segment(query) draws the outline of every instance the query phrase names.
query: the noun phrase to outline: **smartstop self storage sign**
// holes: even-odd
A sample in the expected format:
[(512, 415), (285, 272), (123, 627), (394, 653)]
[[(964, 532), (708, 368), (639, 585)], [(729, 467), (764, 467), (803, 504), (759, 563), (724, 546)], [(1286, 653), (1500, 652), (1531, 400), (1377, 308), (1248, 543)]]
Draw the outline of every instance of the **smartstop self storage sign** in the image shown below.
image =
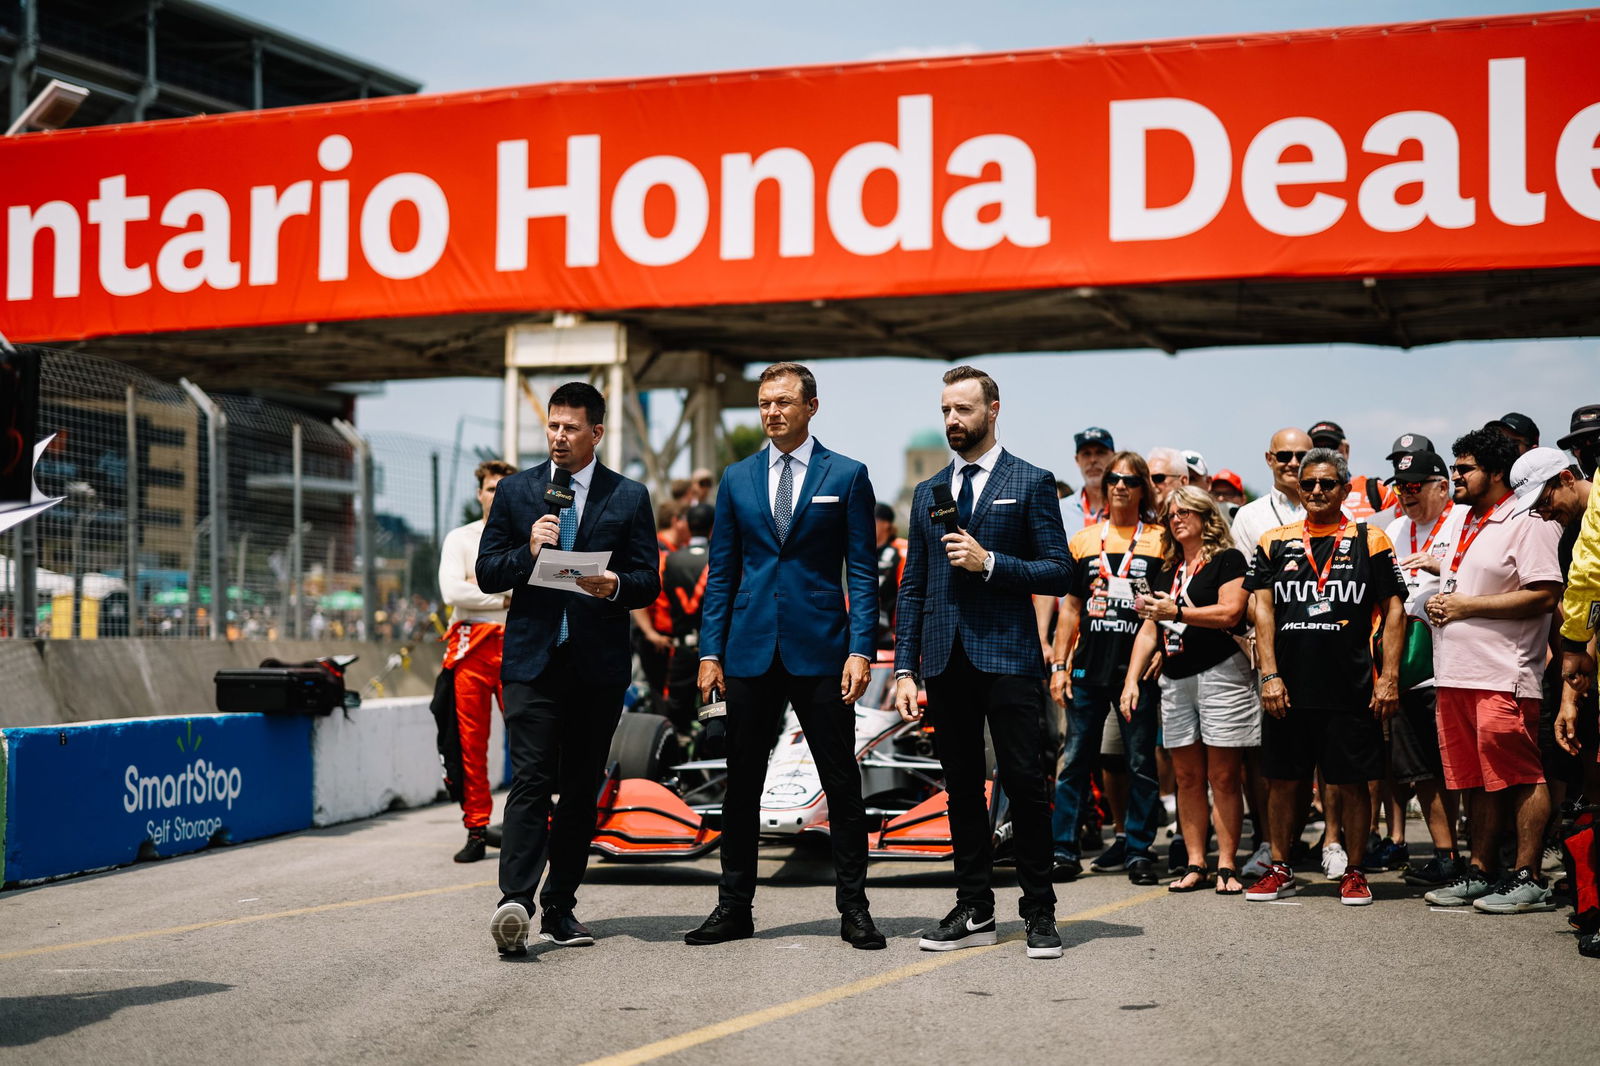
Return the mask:
[(61, 727), (6, 730), (5, 883), (16, 883), (130, 863), (141, 857), (179, 855), (217, 843), (242, 841), (305, 828), (312, 823), (311, 721), (306, 717), (271, 718), (257, 714), (132, 720)]

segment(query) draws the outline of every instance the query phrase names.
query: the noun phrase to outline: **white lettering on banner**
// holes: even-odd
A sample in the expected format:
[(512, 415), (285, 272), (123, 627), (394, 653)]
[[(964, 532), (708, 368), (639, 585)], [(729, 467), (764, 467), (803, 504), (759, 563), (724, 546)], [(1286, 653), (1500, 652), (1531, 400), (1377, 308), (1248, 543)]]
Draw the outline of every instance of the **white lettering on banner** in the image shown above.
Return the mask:
[[(1113, 242), (1174, 239), (1198, 232), (1217, 218), (1227, 200), (1233, 159), (1226, 130), (1218, 116), (1200, 102), (1179, 98), (1151, 98), (1111, 102), (1109, 230)], [(1420, 157), (1384, 164), (1365, 175), (1357, 193), (1358, 216), (1371, 229), (1385, 233), (1406, 232), (1427, 221), (1443, 229), (1465, 229), (1477, 223), (1476, 200), (1461, 195), (1463, 154), (1456, 125), (1446, 115), (1412, 109), (1382, 116), (1364, 132), (1361, 150), (1375, 156), (1396, 156), (1413, 141), (1421, 148)], [(1290, 207), (1277, 191), (1284, 185), (1336, 184), (1349, 180), (1346, 140), (1326, 121), (1298, 115), (1268, 124), (1252, 138), (1243, 155), (1240, 178), (1242, 199), (1251, 218), (1269, 232), (1290, 236), (1307, 236), (1327, 230), (1346, 214), (1347, 199), (1318, 190), (1304, 206)], [(1531, 226), (1546, 221), (1546, 193), (1527, 190), (1526, 58), (1510, 57), (1488, 61), (1488, 146), (1489, 212), (1506, 225)], [(1561, 132), (1554, 159), (1558, 189), (1570, 207), (1585, 217), (1600, 221), (1600, 146), (1600, 103), (1574, 114)], [(1147, 139), (1152, 131), (1174, 132), (1185, 138), (1195, 163), (1190, 190), (1177, 203), (1153, 208), (1148, 199)], [(1311, 159), (1285, 163), (1282, 155), (1293, 146)], [(1400, 190), (1419, 185), (1422, 195), (1400, 202)]]
[(210, 763), (204, 759), (196, 759), (177, 774), (141, 776), (138, 766), (131, 764), (126, 768), (124, 779), (126, 794), (121, 802), (128, 813), (210, 802), (225, 802), (229, 811), (242, 792), (242, 773), (237, 767), (225, 768)]
[(23, 205), (8, 208), (8, 253), (7, 300), (27, 300), (33, 298), (34, 262), (34, 245), (39, 233), (47, 228), (52, 234), (54, 252), (53, 295), (59, 297), (79, 296), (80, 286), (81, 223), (77, 210), (70, 204), (60, 200), (44, 203), (35, 212)]
[[(698, 160), (668, 153), (615, 161), (602, 182), (602, 135), (579, 133), (544, 143), (512, 138), (494, 145), (494, 270), (526, 271), (536, 235), (567, 269), (598, 267), (608, 225), (607, 254), (646, 267), (670, 267), (710, 247), (722, 261), (751, 261), (764, 226), (775, 226), (778, 257), (805, 259), (829, 244), (861, 258), (934, 249), (937, 237), (957, 251), (1046, 247), (1061, 228), (1040, 211), (1040, 177), (1035, 148), (1019, 136), (979, 129), (958, 143), (945, 121), (935, 142), (935, 97), (923, 93), (895, 97), (893, 112), (878, 104), (879, 136), (844, 145), (830, 162), (789, 145)], [(1380, 234), (1406, 233), (1424, 225), (1461, 231), (1491, 220), (1519, 228), (1548, 224), (1552, 198), (1583, 217), (1600, 222), (1600, 102), (1583, 107), (1561, 125), (1546, 113), (1530, 121), (1526, 58), (1510, 55), (1486, 61), (1486, 124), (1445, 110), (1398, 109), (1354, 130), (1311, 115), (1286, 115), (1254, 130), (1229, 124), (1201, 101), (1172, 96), (1109, 101), (1106, 230), (1114, 243), (1172, 240), (1203, 232), (1231, 203), (1236, 165), (1240, 212), (1267, 233), (1295, 238), (1359, 226)], [(394, 281), (422, 278), (444, 261), (458, 199), (480, 194), (479, 185), (449, 188), (422, 171), (349, 176), (357, 146), (344, 134), (330, 133), (316, 142), (314, 174), (277, 185), (241, 180), (235, 192), (195, 187), (157, 196), (142, 176), (92, 174), (87, 202), (56, 199), (3, 206), (6, 301), (81, 297), (88, 257), (96, 262), (88, 284), (113, 297), (300, 284), (344, 282), (361, 266)], [(1193, 176), (1175, 203), (1152, 203), (1153, 138), (1175, 136), (1192, 161)], [(1530, 159), (1529, 127), (1558, 133), (1552, 159)], [(416, 238), (407, 250), (394, 246), (395, 215), (416, 211)], [(895, 188), (868, 216), (867, 190), (891, 179)], [(655, 233), (645, 223), (646, 206), (671, 197)], [(565, 173), (560, 184), (539, 184), (531, 175), (534, 151), (542, 174)], [(306, 262), (283, 262), (283, 247), (306, 248)], [(1485, 211), (1463, 191), (1482, 187)], [(946, 158), (935, 158), (935, 144), (955, 144)], [(1073, 212), (1096, 212), (1097, 204), (1072, 204)]]

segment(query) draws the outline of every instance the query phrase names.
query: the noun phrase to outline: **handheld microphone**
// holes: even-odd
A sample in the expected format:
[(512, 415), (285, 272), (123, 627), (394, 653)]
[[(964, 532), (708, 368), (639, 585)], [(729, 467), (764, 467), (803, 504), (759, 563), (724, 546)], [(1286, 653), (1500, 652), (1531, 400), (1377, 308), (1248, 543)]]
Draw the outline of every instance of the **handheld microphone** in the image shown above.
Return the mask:
[(575, 505), (575, 494), (571, 487), (572, 473), (564, 468), (556, 467), (553, 471), (552, 478), (545, 491), (544, 500), (548, 509), (547, 513), (559, 515), (561, 510)]
[(958, 510), (947, 483), (932, 485), (933, 503), (928, 512), (929, 518), (935, 525), (942, 525), (946, 534), (958, 532)]

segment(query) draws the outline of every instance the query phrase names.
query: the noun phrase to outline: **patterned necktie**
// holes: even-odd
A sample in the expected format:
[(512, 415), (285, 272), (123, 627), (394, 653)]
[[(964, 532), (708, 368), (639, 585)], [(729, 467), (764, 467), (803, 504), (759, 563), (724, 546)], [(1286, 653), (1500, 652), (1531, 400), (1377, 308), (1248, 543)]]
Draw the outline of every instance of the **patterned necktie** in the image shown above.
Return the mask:
[(968, 464), (961, 470), (963, 481), (957, 500), (959, 525), (963, 529), (967, 529), (970, 525), (974, 504), (974, 491), (973, 487), (975, 476), (982, 470), (977, 464)]
[(793, 475), (792, 470), (793, 456), (786, 454), (781, 457), (782, 467), (777, 486), (774, 507), (774, 519), (778, 541), (780, 546), (785, 542), (792, 521), (793, 495)]
[[(558, 545), (561, 551), (571, 551), (574, 545), (578, 522), (575, 506), (561, 508)], [(563, 608), (559, 627), (557, 645), (565, 644), (570, 638), (567, 609)]]

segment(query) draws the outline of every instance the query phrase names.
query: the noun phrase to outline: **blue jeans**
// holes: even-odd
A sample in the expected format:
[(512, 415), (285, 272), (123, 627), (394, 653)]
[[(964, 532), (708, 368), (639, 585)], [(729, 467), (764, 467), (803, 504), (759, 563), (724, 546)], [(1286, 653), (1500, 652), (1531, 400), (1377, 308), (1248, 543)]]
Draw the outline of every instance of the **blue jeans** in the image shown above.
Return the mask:
[(1079, 858), (1079, 816), (1083, 797), (1090, 794), (1090, 777), (1100, 753), (1103, 728), (1108, 712), (1121, 729), (1130, 779), (1129, 796), (1124, 822), (1128, 857), (1154, 858), (1151, 851), (1162, 808), (1154, 754), (1159, 721), (1160, 692), (1157, 682), (1140, 682), (1138, 699), (1131, 721), (1124, 720), (1116, 708), (1121, 689), (1075, 684), (1067, 711), (1068, 731), (1063, 768), (1056, 787), (1052, 817), (1053, 851), (1057, 857)]

